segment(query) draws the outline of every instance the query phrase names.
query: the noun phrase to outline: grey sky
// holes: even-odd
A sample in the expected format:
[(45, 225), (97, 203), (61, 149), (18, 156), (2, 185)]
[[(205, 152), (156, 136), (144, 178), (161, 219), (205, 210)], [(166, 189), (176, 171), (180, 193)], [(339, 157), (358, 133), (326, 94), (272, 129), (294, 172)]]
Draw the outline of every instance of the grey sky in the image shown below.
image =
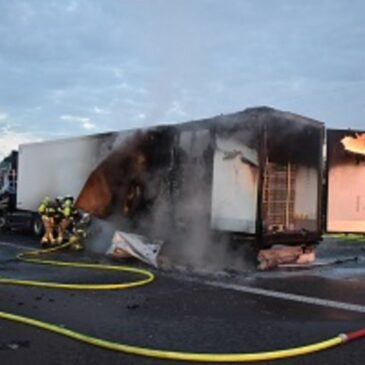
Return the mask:
[(180, 0), (124, 0), (16, 1), (0, 0), (0, 132), (0, 155), (22, 142), (171, 122), (182, 121), (236, 111), (252, 106), (265, 105), (291, 111), (321, 120), (331, 127), (365, 128), (365, 70), (365, 3), (361, 0)]

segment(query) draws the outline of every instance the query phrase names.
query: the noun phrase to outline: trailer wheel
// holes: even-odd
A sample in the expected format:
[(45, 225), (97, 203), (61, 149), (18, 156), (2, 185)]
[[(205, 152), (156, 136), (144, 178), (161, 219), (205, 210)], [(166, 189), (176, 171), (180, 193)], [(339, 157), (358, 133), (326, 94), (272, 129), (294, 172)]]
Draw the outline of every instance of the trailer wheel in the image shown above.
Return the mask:
[(43, 224), (41, 219), (39, 215), (35, 215), (33, 216), (32, 225), (31, 227), (33, 235), (37, 236), (35, 237), (40, 237), (43, 233)]

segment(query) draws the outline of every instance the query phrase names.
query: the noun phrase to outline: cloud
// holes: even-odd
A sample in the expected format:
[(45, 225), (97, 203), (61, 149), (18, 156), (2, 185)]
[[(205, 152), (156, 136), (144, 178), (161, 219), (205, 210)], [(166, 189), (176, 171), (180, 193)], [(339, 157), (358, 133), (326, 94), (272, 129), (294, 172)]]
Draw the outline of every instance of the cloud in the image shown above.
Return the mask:
[(68, 5), (67, 4), (66, 11), (71, 13), (75, 12), (78, 8), (79, 4), (75, 1), (71, 1)]
[(6, 113), (0, 113), (0, 122), (4, 121), (8, 119), (8, 114)]
[[(364, 48), (365, 26), (363, 19), (365, 4), (362, 0), (353, 0), (350, 7), (347, 0), (268, 1), (246, 0), (232, 0), (227, 3), (216, 0), (161, 0), (119, 1), (76, 0), (35, 2), (30, 0), (17, 1), (0, 1), (0, 107), (16, 117), (25, 132), (30, 128), (57, 133), (65, 126), (60, 123), (48, 123), (62, 115), (68, 116), (67, 130), (71, 136), (86, 131), (139, 127), (162, 121), (174, 122), (210, 116), (263, 104), (307, 115), (340, 126), (362, 127), (365, 108), (363, 97), (365, 90)], [(336, 87), (337, 83), (345, 84), (340, 88)]]
[(186, 111), (184, 110), (180, 102), (176, 100), (174, 102), (173, 100), (171, 107), (167, 110), (167, 114), (170, 114), (177, 117), (186, 117), (187, 115)]
[(109, 114), (109, 111), (103, 108), (97, 107), (99, 106), (95, 106), (92, 108), (92, 112), (96, 114)]
[(96, 129), (96, 125), (91, 122), (90, 118), (71, 115), (63, 115), (59, 118), (64, 121), (80, 124), (79, 125), (84, 129), (90, 131), (90, 130), (94, 130)]
[(22, 132), (18, 131), (19, 127), (19, 122), (15, 121), (5, 112), (1, 112), (0, 115), (0, 160), (6, 156), (13, 150), (18, 150), (20, 144), (36, 142), (43, 140), (38, 134), (27, 132)]
[(0, 135), (0, 159), (2, 159), (6, 156), (13, 150), (18, 150), (20, 144), (30, 143), (34, 142), (38, 142), (42, 140), (39, 136), (29, 133), (24, 133), (8, 130), (3, 130)]
[(144, 120), (146, 117), (145, 113), (140, 113), (136, 115), (137, 119), (142, 120)]
[(87, 130), (94, 130), (96, 127), (93, 123), (86, 121), (82, 123), (83, 128)]

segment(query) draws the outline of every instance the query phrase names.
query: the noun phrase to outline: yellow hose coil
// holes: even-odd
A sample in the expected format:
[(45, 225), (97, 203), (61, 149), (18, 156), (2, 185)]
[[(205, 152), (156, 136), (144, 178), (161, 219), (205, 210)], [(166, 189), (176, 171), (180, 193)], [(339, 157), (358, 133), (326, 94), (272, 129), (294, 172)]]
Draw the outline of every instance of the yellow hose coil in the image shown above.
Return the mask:
[[(330, 348), (339, 345), (344, 342), (343, 338), (339, 335), (333, 338), (317, 343), (290, 349), (278, 350), (255, 353), (230, 353), (226, 354), (222, 353), (193, 353), (144, 348), (110, 341), (94, 337), (64, 328), (57, 325), (48, 323), (27, 317), (0, 311), (0, 318), (28, 325), (52, 332), (95, 346), (105, 349), (122, 352), (127, 354), (167, 360), (176, 360), (200, 362), (215, 362), (219, 363), (228, 362), (250, 362), (280, 359), (308, 354)], [(116, 290), (130, 288), (145, 285), (153, 281), (154, 277), (153, 273), (147, 270), (130, 267), (110, 265), (94, 264), (79, 262), (67, 262), (34, 258), (40, 254), (53, 252), (70, 245), (68, 243), (54, 248), (23, 253), (19, 254), (17, 258), (23, 261), (31, 263), (63, 267), (69, 267), (111, 271), (119, 271), (137, 274), (142, 276), (142, 279), (126, 283), (104, 284), (68, 284), (28, 280), (0, 279), (0, 284), (19, 285), (60, 289), (93, 290)]]

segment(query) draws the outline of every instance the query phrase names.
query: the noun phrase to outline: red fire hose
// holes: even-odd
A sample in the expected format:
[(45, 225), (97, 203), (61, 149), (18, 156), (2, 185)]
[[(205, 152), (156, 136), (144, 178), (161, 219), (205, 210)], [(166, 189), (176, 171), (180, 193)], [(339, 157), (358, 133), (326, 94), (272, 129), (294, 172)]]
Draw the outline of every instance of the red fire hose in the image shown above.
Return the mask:
[(359, 330), (352, 332), (351, 332), (345, 335), (346, 337), (345, 342), (346, 342), (358, 339), (364, 337), (365, 337), (365, 328)]

